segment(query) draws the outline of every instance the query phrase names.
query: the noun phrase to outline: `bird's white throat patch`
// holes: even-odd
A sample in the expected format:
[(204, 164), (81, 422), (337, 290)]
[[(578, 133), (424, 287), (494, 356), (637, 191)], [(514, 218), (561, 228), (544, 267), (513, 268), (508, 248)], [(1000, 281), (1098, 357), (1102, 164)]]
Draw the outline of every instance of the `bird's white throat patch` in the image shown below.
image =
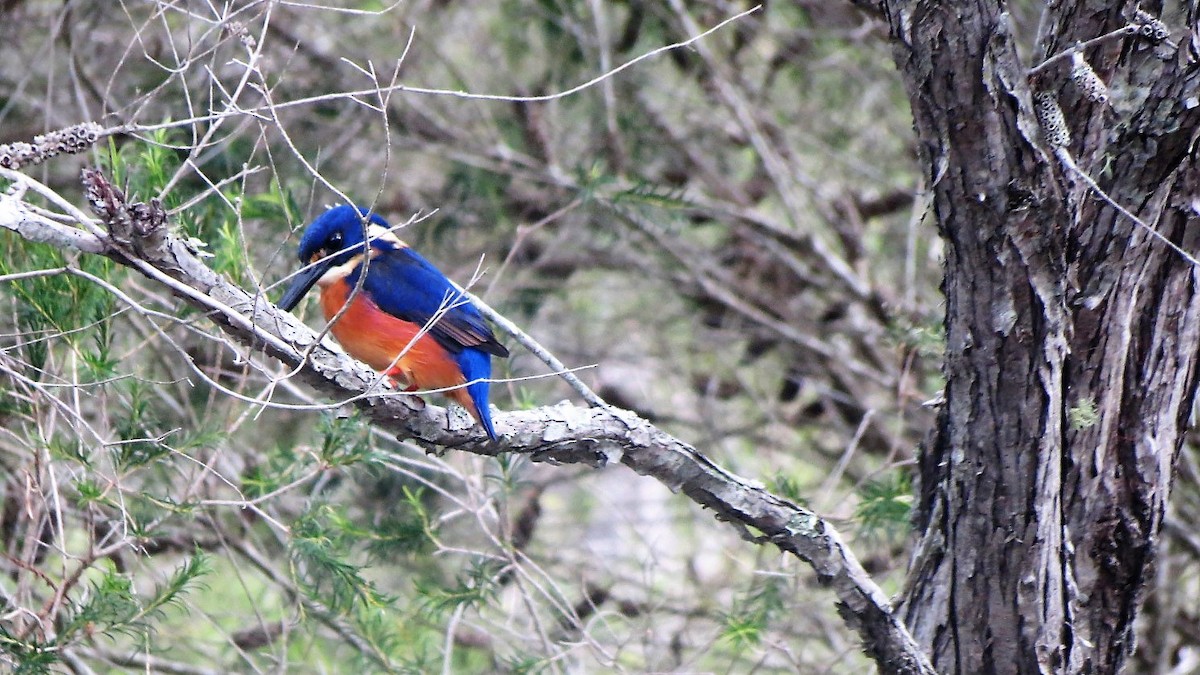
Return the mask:
[(350, 275), (363, 260), (363, 255), (360, 254), (355, 256), (345, 263), (332, 267), (321, 276), (317, 281), (317, 285), (323, 288), (341, 280)]
[(386, 242), (397, 248), (407, 248), (407, 244), (403, 241), (391, 230), (373, 223), (368, 226), (367, 232), (369, 241), (373, 242), (378, 241)]

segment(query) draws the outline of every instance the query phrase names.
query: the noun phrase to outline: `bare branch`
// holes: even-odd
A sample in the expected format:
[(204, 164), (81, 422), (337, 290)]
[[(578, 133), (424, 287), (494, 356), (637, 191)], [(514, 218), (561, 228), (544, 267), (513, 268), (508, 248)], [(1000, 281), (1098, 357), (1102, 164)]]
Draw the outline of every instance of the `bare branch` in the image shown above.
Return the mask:
[(97, 254), (104, 254), (106, 250), (105, 243), (94, 235), (77, 228), (59, 223), (38, 214), (22, 199), (27, 184), (22, 176), (6, 169), (0, 169), (0, 177), (20, 180), (5, 194), (0, 197), (0, 226), (15, 232), (27, 240), (49, 244), (57, 248), (74, 250)]

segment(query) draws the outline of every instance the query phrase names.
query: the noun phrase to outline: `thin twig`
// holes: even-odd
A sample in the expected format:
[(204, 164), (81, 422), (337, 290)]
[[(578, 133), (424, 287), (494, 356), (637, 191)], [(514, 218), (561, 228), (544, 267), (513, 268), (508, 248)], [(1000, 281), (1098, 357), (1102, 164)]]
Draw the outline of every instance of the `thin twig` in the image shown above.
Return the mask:
[(490, 320), (503, 331), (515, 339), (532, 354), (544, 363), (570, 386), (591, 406), (603, 408), (609, 407), (605, 401), (578, 378), (574, 374), (575, 369), (568, 368), (551, 352), (511, 321), (474, 295), (464, 291), (465, 294), (484, 316)]
[(1138, 33), (1138, 25), (1128, 25), (1097, 37), (1079, 43), (1048, 58), (1044, 61), (1028, 70), (1027, 75), (1032, 76), (1039, 74), (1054, 65), (1064, 60), (1070, 59), (1073, 55), (1113, 39)]
[(139, 133), (163, 129), (193, 126), (200, 123), (206, 123), (230, 114), (240, 114), (251, 115), (354, 97), (370, 96), (393, 92), (453, 97), (462, 99), (510, 102), (547, 102), (569, 97), (596, 85), (641, 62), (667, 52), (686, 47), (761, 9), (761, 4), (723, 20), (710, 28), (688, 39), (653, 49), (589, 80), (565, 90), (546, 95), (524, 96), (473, 93), (459, 90), (420, 87), (398, 84), (386, 87), (355, 90), (301, 98), (254, 108), (239, 108), (232, 112), (197, 116), (165, 123), (145, 125), (127, 125), (121, 129), (128, 133)]
[(1077, 165), (1070, 153), (1065, 147), (1055, 147), (1055, 156), (1069, 169), (1088, 185), (1100, 198), (1120, 213), (1142, 228), (1153, 237), (1157, 239), (1194, 266), (1200, 266), (1200, 261), (1159, 232), (1112, 198), (1085, 172)]

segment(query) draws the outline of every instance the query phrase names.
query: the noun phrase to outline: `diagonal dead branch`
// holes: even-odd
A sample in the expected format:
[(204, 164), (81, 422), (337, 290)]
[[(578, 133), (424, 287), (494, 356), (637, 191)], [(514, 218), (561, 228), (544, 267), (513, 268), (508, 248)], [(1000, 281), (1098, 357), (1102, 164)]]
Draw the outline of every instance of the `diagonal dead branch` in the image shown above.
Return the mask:
[(297, 369), (301, 380), (333, 399), (353, 401), (374, 424), (433, 450), (456, 449), (478, 454), (524, 453), (534, 461), (600, 467), (618, 461), (642, 475), (650, 476), (714, 512), (717, 519), (763, 533), (757, 543), (771, 543), (809, 563), (822, 581), (836, 593), (844, 621), (861, 636), (865, 647), (884, 673), (925, 674), (935, 672), (894, 612), (887, 596), (865, 571), (835, 528), (813, 513), (721, 468), (688, 444), (668, 434), (633, 413), (610, 407), (584, 408), (565, 402), (532, 410), (498, 414), (495, 423), (503, 438), (494, 444), (476, 426), (452, 419), (442, 407), (417, 405), (412, 398), (377, 385), (377, 374), (316, 334), (290, 314), (279, 310), (265, 297), (245, 292), (206, 266), (185, 243), (165, 229), (165, 217), (159, 204), (129, 204), (124, 195), (97, 170), (84, 170), (83, 181), (91, 206), (110, 230), (107, 238), (91, 238), (86, 246), (76, 246), (72, 237), (50, 235), (40, 229), (53, 224), (18, 217), (22, 203), (16, 193), (0, 196), (0, 226), (32, 239), (106, 255), (170, 289), (172, 293), (208, 316), (230, 336)]

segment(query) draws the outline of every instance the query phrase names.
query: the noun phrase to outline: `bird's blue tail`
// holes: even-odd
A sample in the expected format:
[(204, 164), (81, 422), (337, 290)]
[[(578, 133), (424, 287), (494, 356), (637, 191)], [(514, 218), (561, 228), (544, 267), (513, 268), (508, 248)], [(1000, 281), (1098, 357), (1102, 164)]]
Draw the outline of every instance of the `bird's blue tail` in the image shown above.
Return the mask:
[(491, 377), (491, 355), (476, 348), (466, 347), (455, 357), (466, 380), (471, 383), (465, 388), (476, 410), (478, 420), (491, 440), (498, 439), (490, 416), (489, 397), (490, 382), (486, 381)]

